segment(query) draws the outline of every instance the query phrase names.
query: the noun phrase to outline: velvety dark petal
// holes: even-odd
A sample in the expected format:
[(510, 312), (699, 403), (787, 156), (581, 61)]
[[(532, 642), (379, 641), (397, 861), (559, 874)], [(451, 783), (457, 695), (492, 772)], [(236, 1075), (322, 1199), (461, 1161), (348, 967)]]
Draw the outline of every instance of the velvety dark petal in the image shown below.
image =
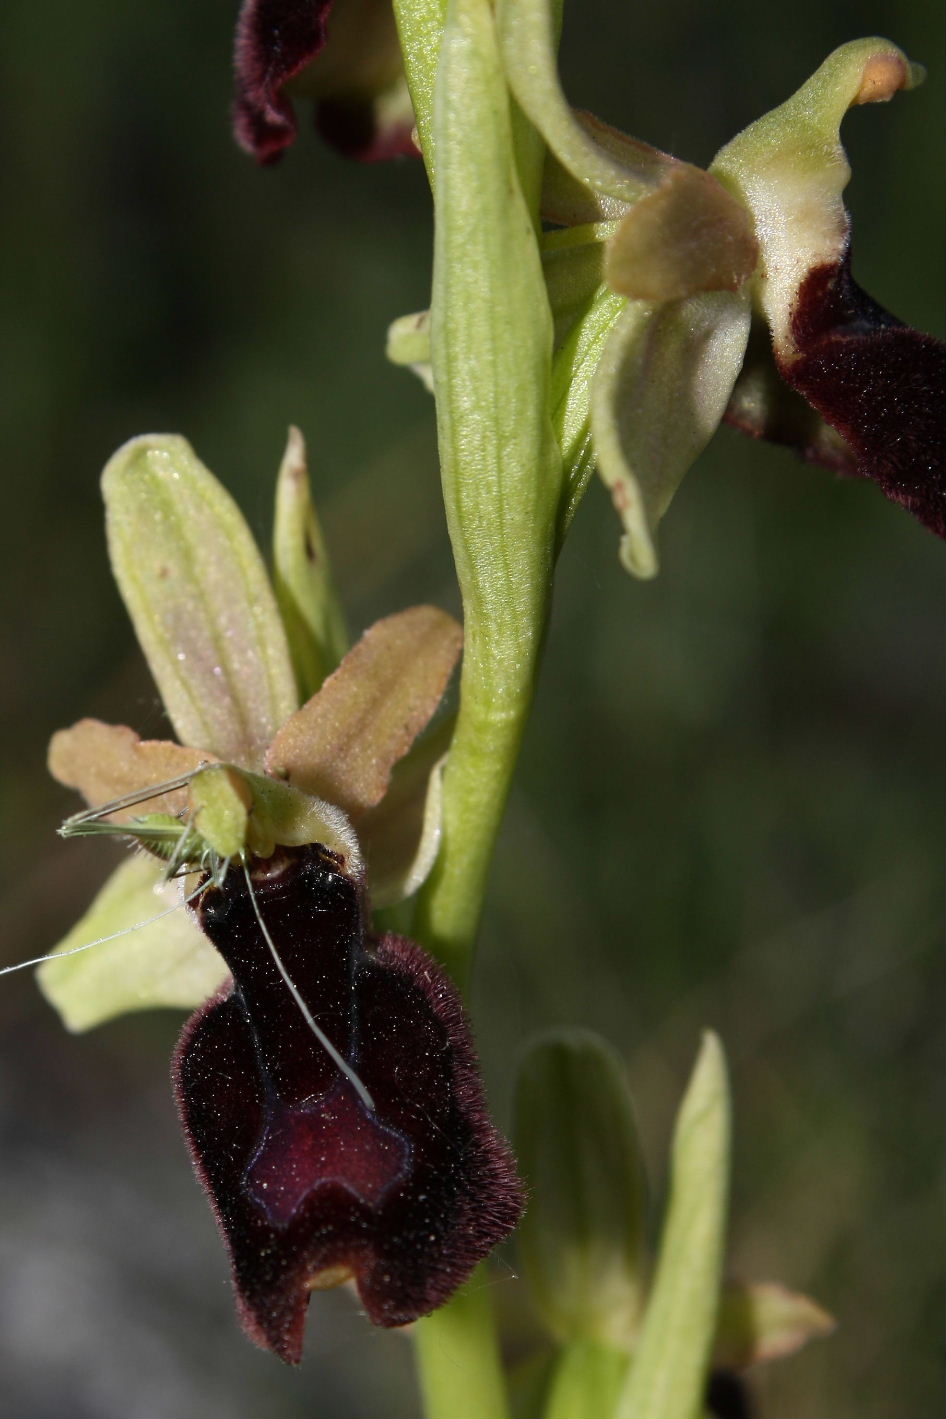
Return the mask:
[(852, 279), (848, 254), (840, 263), (815, 266), (800, 285), (791, 313), (791, 351), (775, 352), (782, 377), (839, 433), (853, 452), (856, 473), (876, 481), (888, 497), (904, 506), (937, 535), (946, 535), (946, 467), (942, 425), (946, 379), (943, 343), (906, 327), (873, 301)]
[(334, 0), (244, 0), (237, 24), (235, 65), (237, 89), (234, 114), (235, 133), (239, 143), (262, 163), (273, 162), (293, 142), (298, 130), (292, 103), (285, 97), (284, 85), (303, 70), (320, 52), (327, 40), (327, 22)]
[(237, 141), (263, 164), (275, 161), (297, 136), (293, 98), (314, 100), (317, 126), (326, 140), (347, 156), (369, 161), (418, 152), (412, 138), (413, 117), (403, 75), (391, 0), (244, 0), (237, 26), (234, 124)]
[(472, 1041), (456, 991), (437, 965), (417, 946), (393, 935), (367, 942), (362, 931), (360, 887), (318, 846), (284, 852), (253, 869), (258, 907), (290, 976), (320, 1026), (372, 1096), (370, 1108), (315, 1037), (280, 976), (258, 926), (242, 872), (231, 871), (221, 889), (208, 889), (199, 903), (199, 921), (234, 973), (233, 988), (191, 1017), (178, 1047), (173, 1070), (185, 1134), (231, 1256), (241, 1318), (250, 1337), (291, 1363), (299, 1360), (309, 1292), (352, 1278), (371, 1321), (388, 1327), (409, 1323), (439, 1306), (518, 1220), (523, 1199), (509, 1151), (486, 1114)]

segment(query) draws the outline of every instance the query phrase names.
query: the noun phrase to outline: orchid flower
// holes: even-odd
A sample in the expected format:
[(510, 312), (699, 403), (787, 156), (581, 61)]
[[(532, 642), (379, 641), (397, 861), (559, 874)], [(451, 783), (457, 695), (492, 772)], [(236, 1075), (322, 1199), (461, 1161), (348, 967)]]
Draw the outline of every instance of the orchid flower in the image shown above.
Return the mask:
[[(255, 545), (235, 505), (182, 439), (145, 437), (118, 450), (103, 477), (113, 569), (180, 742), (142, 740), (129, 728), (86, 719), (52, 739), (50, 769), (91, 804), (63, 832), (116, 832), (153, 854), (123, 865), (41, 973), (42, 988), (71, 1028), (84, 1028), (124, 1010), (166, 1004), (200, 1006), (184, 1029), (173, 1066), (184, 1133), (231, 1257), (240, 1316), (250, 1337), (291, 1363), (299, 1361), (309, 1293), (352, 1278), (372, 1322), (402, 1326), (440, 1305), (517, 1221), (523, 1201), (511, 1156), (486, 1114), (473, 1045), (457, 990), (443, 970), (412, 941), (368, 929), (368, 892), (389, 903), (413, 891), (431, 867), (439, 835), (439, 779), (446, 746), (438, 731), (412, 749), (440, 702), (460, 652), (461, 628), (435, 607), (415, 607), (376, 623), (300, 707), (297, 688), (308, 666), (331, 663), (332, 639), (312, 627), (338, 630), (321, 536), (309, 498), (301, 438), (293, 432), (280, 474), (276, 543), (277, 575), (296, 656)], [(181, 875), (197, 873), (191, 918), (164, 913), (136, 931)], [(111, 937), (94, 953), (83, 948), (95, 936)]]
[[(866, 39), (840, 47), (790, 100), (744, 130), (703, 171), (569, 108), (556, 79), (553, 25), (547, 0), (502, 0), (498, 17), (509, 86), (547, 144), (541, 215), (555, 226), (541, 238), (545, 273), (555, 324), (552, 415), (568, 474), (558, 521), (564, 535), (595, 465), (610, 492), (623, 529), (621, 560), (638, 576), (651, 577), (658, 568), (655, 531), (684, 475), (723, 419), (752, 435), (791, 445), (805, 458), (839, 472), (869, 478), (938, 535), (946, 534), (946, 480), (940, 424), (944, 385), (943, 343), (903, 325), (866, 295), (852, 278), (850, 220), (841, 200), (850, 172), (837, 132), (846, 110), (857, 104), (884, 101), (919, 82), (923, 73), (886, 39)], [(413, 315), (395, 323), (389, 337), (388, 356), (427, 377), (426, 317)]]

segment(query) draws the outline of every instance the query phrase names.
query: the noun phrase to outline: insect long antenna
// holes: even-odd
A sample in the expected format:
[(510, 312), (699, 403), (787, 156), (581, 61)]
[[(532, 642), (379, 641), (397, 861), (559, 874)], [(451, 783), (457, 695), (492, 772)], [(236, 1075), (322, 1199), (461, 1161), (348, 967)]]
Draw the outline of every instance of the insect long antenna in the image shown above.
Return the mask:
[(0, 976), (41, 964), (47, 961), (77, 954), (122, 937), (159, 921), (184, 907), (194, 900), (204, 891), (207, 884), (201, 883), (194, 891), (173, 906), (151, 917), (118, 931), (64, 951), (48, 953), (37, 958), (14, 964), (0, 969)]
[[(67, 818), (58, 830), (59, 834), (64, 837), (82, 834), (83, 830), (89, 831), (86, 825), (94, 823), (113, 813), (185, 787), (191, 782), (203, 766), (199, 766), (173, 779), (150, 785), (103, 804), (84, 810)], [(112, 825), (111, 832), (120, 831), (119, 825)]]
[(375, 1110), (375, 1105), (371, 1095), (354, 1069), (347, 1063), (315, 1020), (285, 967), (261, 914), (248, 866), (244, 860), (243, 868), (254, 913), (262, 934), (282, 979), (311, 1031), (339, 1069), (352, 1085), (368, 1109)]

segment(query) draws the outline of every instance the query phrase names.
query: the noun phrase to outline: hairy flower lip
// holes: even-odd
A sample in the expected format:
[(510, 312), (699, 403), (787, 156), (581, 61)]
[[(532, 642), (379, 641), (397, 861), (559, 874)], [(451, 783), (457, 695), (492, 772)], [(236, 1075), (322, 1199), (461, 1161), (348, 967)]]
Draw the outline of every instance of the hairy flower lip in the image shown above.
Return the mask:
[(775, 350), (776, 364), (783, 379), (838, 432), (852, 452), (852, 466), (842, 469), (874, 481), (888, 497), (906, 508), (935, 535), (946, 536), (946, 468), (941, 422), (946, 392), (946, 348), (941, 341), (910, 328), (874, 301), (851, 277), (849, 248), (838, 262), (812, 267), (799, 287), (790, 316), (790, 342)]
[(518, 1220), (524, 1200), (511, 1155), (486, 1113), (473, 1043), (458, 994), (441, 969), (417, 945), (395, 936), (365, 936), (360, 883), (334, 868), (317, 846), (287, 851), (252, 868), (257, 905), (306, 1004), (371, 1093), (373, 1111), (360, 1099), (307, 1028), (261, 942), (243, 873), (232, 872), (223, 889), (208, 889), (195, 914), (233, 972), (233, 982), (190, 1018), (174, 1055), (173, 1076), (186, 1139), (230, 1255), (241, 1320), (251, 1338), (289, 1363), (299, 1362), (309, 1293), (352, 1277), (371, 1322), (386, 1327), (405, 1325), (440, 1305)]
[(265, 166), (278, 160), (297, 137), (298, 125), (292, 100), (312, 98), (316, 105), (316, 126), (324, 138), (343, 155), (368, 162), (417, 153), (391, 7), (382, 0), (244, 0), (237, 23), (235, 50), (236, 92), (233, 127), (238, 144)]

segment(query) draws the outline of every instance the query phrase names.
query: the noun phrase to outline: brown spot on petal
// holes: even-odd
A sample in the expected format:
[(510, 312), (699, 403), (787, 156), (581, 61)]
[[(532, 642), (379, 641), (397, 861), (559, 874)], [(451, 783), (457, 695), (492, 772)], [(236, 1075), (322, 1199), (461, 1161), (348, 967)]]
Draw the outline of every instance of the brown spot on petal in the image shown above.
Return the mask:
[(857, 473), (876, 482), (888, 497), (904, 506), (934, 533), (946, 536), (946, 472), (942, 425), (946, 376), (943, 342), (908, 328), (877, 304), (852, 280), (848, 253), (841, 262), (825, 264), (811, 270), (798, 291), (791, 319), (792, 355), (775, 355), (782, 377), (843, 437), (855, 456)]

